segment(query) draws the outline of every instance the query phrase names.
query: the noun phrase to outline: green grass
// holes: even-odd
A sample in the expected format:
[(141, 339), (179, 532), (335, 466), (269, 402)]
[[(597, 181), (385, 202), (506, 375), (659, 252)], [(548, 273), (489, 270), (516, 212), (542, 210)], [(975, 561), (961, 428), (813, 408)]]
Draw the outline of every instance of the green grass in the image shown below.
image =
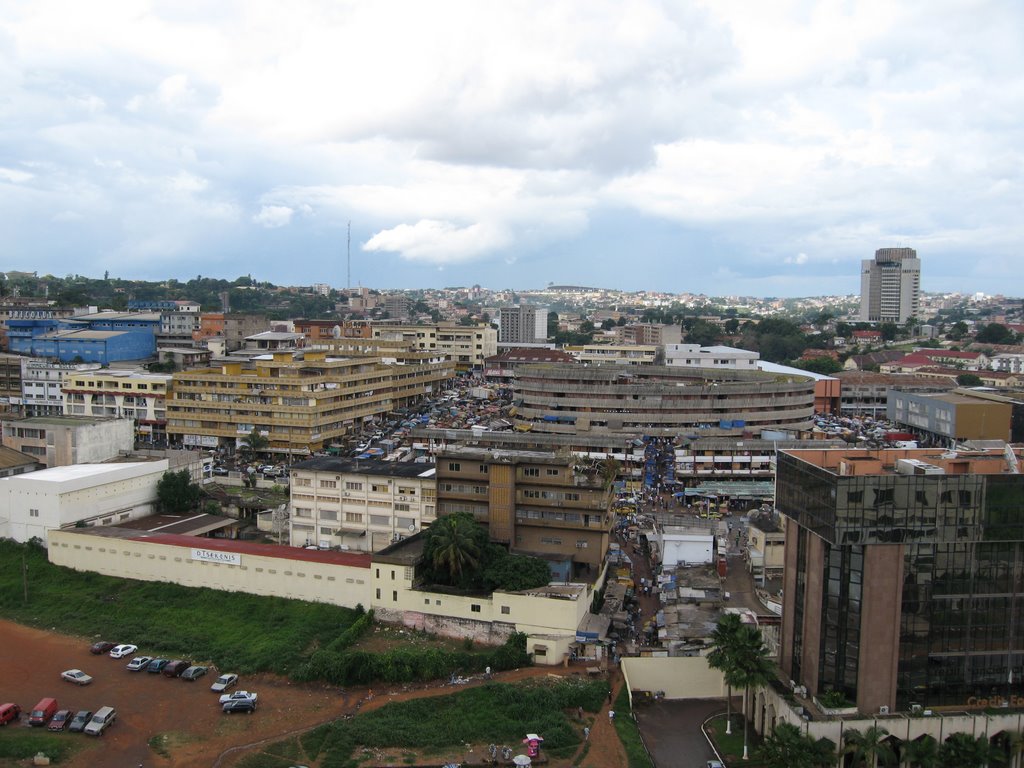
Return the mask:
[(726, 734), (726, 719), (724, 714), (710, 720), (708, 724), (708, 731), (718, 751), (723, 757), (727, 764), (743, 764), (745, 768), (758, 768), (764, 764), (756, 758), (756, 747), (760, 742), (752, 728), (749, 732), (748, 751), (749, 758), (746, 762), (742, 760), (743, 748), (743, 716), (734, 711), (732, 719), (732, 734)]
[(80, 748), (84, 744), (68, 738), (68, 734), (53, 734), (44, 730), (28, 729), (13, 725), (0, 729), (0, 765), (14, 765), (16, 761), (28, 759), (41, 752), (48, 756), (53, 764), (58, 764), (69, 758), (76, 749)]
[(629, 768), (655, 768), (642, 742), (637, 724), (632, 717), (629, 701), (628, 690), (624, 684), (616, 698), (613, 706), (616, 716), (614, 721), (615, 729), (626, 752)]
[[(554, 683), (544, 680), (514, 684), (492, 683), (446, 695), (391, 703), (377, 710), (317, 727), (298, 738), (302, 754), (295, 754), (295, 739), (267, 747), (265, 753), (294, 755), (297, 762), (319, 762), (320, 768), (352, 768), (368, 758), (364, 748), (403, 748), (402, 760), (408, 764), (414, 754), (420, 758), (470, 743), (518, 746), (527, 732), (537, 732), (545, 737), (544, 749), (553, 758), (567, 758), (574, 754), (580, 743), (580, 735), (572, 720), (578, 706), (592, 712), (599, 710), (608, 693), (607, 682), (565, 678)], [(244, 768), (276, 768), (276, 763), (244, 763)]]
[[(136, 581), (80, 572), (50, 564), (42, 547), (0, 541), (0, 616), (27, 625), (116, 642), (134, 642), (145, 652), (215, 663), (219, 668), (244, 673), (267, 671), (287, 675), (300, 668), (314, 649), (328, 646), (361, 616), (357, 611), (324, 604), (163, 583)], [(28, 602), (24, 603), (21, 566), (23, 555), (28, 569)]]

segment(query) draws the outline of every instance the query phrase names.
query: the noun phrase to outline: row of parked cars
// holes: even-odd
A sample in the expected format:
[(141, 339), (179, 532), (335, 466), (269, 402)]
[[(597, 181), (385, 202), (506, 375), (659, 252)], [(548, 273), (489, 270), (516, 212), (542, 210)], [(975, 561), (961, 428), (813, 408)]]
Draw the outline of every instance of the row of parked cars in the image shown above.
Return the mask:
[[(81, 710), (76, 712), (66, 709), (60, 709), (57, 699), (52, 697), (44, 697), (30, 710), (28, 721), (29, 726), (46, 726), (48, 730), (60, 732), (66, 729), (72, 732), (83, 732), (89, 735), (99, 736), (116, 721), (117, 713), (113, 707), (104, 706), (95, 711)], [(22, 713), (21, 707), (13, 703), (0, 704), (0, 726), (19, 719)]]
[[(192, 665), (189, 661), (137, 655), (125, 667), (130, 671), (145, 671), (171, 678), (179, 677), (184, 680), (193, 682), (208, 673), (209, 667), (198, 665)], [(238, 675), (233, 673), (223, 673), (211, 685), (211, 691), (223, 694), (219, 701), (224, 713), (245, 712), (250, 713), (256, 710), (258, 696), (255, 692), (241, 691), (225, 694), (228, 689), (236, 685), (238, 681)], [(106, 653), (114, 658), (124, 658), (137, 652), (137, 646), (130, 644), (116, 644), (101, 640), (91, 646), (90, 651), (95, 654)], [(61, 676), (75, 683), (80, 679), (74, 673), (84, 675), (87, 679), (83, 684), (90, 682), (92, 678), (78, 670), (69, 670)]]

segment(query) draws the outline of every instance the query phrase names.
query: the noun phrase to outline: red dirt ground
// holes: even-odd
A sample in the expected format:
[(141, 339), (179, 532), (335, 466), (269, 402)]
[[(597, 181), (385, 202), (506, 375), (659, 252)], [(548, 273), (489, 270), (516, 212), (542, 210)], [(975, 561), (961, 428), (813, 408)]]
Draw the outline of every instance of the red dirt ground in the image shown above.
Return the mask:
[[(56, 696), (61, 708), (95, 710), (107, 704), (118, 711), (118, 721), (100, 738), (64, 733), (85, 745), (66, 765), (73, 768), (206, 768), (232, 765), (261, 744), (269, 743), (357, 710), (368, 711), (391, 701), (449, 693), (453, 687), (439, 683), (395, 689), (375, 689), (371, 697), (366, 688), (351, 688), (343, 692), (325, 685), (297, 685), (271, 675), (244, 676), (237, 687), (259, 691), (261, 705), (255, 715), (223, 715), (209, 686), (217, 671), (194, 683), (124, 669), (127, 661), (89, 654), (91, 640), (74, 638), (0, 621), (0, 700), (18, 702), (25, 711), (44, 696)], [(626, 756), (608, 719), (607, 706), (595, 716), (586, 715), (591, 721), (590, 748), (581, 768), (626, 768)], [(507, 682), (551, 674), (568, 675), (580, 669), (537, 667), (496, 674), (495, 679)], [(95, 677), (93, 684), (81, 688), (60, 680), (61, 671), (76, 667)], [(164, 735), (169, 758), (160, 756), (148, 745), (151, 738)], [(569, 768), (572, 759), (549, 761), (550, 768)], [(622, 680), (617, 676), (615, 682), (616, 692)], [(482, 752), (478, 745), (473, 751), (478, 757)]]

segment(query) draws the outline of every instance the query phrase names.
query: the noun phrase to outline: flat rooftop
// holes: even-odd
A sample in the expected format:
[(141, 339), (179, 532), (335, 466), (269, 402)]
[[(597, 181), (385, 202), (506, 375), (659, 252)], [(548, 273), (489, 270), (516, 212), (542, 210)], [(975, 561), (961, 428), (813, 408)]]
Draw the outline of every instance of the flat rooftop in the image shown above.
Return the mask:
[[(842, 450), (787, 450), (780, 452), (838, 475), (857, 476), (904, 474), (897, 470), (897, 461), (910, 460), (937, 468), (944, 474), (954, 475), (979, 474), (1003, 474), (1012, 472), (1004, 449), (945, 451), (934, 448), (918, 449)], [(1024, 447), (1012, 446), (1019, 466), (1024, 465)]]
[(434, 476), (435, 465), (431, 463), (397, 462), (387, 462), (379, 460), (359, 460), (334, 457), (315, 457), (291, 465), (290, 470), (295, 471), (329, 472), (405, 478), (430, 478)]

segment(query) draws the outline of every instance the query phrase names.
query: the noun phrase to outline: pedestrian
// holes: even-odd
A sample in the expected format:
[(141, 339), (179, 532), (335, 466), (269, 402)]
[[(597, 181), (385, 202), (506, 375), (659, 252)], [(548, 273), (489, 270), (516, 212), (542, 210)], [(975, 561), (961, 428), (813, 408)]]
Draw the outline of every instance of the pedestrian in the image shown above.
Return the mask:
[(589, 738), (590, 732), (590, 728), (588, 727), (584, 727), (583, 732), (585, 741), (590, 739)]
[(583, 719), (584, 712), (582, 706), (579, 706), (577, 711), (577, 715), (579, 720), (582, 721)]
[(608, 698), (608, 703), (611, 704), (612, 702), (612, 692), (613, 691), (609, 690), (607, 700)]
[(609, 720), (610, 724), (614, 724), (615, 714), (614, 710), (609, 710)]

